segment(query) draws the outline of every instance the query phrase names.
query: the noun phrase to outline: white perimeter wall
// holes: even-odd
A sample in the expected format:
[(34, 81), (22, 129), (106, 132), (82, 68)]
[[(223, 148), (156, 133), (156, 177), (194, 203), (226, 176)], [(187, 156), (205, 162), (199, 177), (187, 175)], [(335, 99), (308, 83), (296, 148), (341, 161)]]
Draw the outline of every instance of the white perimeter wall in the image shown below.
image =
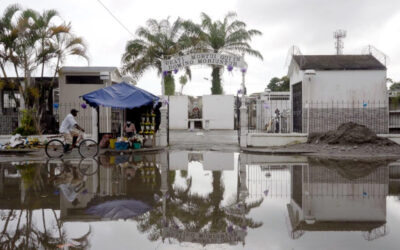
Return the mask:
[(204, 163), (203, 161), (204, 170), (220, 171), (223, 170), (234, 170), (234, 153), (232, 152), (223, 152), (211, 151), (207, 151), (203, 153), (203, 157)]
[(186, 96), (170, 96), (169, 99), (169, 128), (172, 129), (188, 129), (188, 97)]
[[(387, 102), (386, 71), (382, 70), (349, 70), (347, 71), (317, 71), (315, 76), (311, 79), (311, 90), (310, 88), (311, 101), (335, 102), (339, 101), (340, 102), (366, 101), (375, 102)], [(307, 76), (305, 76), (303, 82), (303, 102), (308, 99), (308, 89), (309, 81)]]
[(209, 129), (234, 129), (234, 95), (207, 95), (203, 97), (203, 120), (209, 120), (210, 124), (209, 125)]

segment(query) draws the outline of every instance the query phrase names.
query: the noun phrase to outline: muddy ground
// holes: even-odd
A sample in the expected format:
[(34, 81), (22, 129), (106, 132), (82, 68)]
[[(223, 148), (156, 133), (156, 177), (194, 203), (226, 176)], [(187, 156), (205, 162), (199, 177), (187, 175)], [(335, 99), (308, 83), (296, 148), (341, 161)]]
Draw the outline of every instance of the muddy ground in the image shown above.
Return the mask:
[(400, 145), (386, 138), (379, 137), (373, 132), (364, 126), (350, 122), (342, 124), (337, 130), (317, 134), (319, 133), (310, 134), (307, 143), (296, 144), (283, 147), (288, 150), (310, 151), (314, 155), (339, 156), (366, 157), (388, 156), (393, 157), (400, 157)]

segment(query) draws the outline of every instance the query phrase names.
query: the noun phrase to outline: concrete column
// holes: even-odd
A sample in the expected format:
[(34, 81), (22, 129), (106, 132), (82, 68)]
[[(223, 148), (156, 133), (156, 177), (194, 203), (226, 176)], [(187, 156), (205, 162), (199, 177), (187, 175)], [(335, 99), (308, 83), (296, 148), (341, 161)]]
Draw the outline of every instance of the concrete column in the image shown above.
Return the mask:
[(167, 107), (164, 105), (160, 108), (161, 118), (159, 130), (156, 137), (157, 139), (157, 146), (163, 147), (168, 146), (167, 137), (167, 121), (168, 123), (167, 116)]
[(241, 153), (239, 157), (239, 184), (240, 182), (239, 189), (239, 201), (243, 201), (247, 198), (249, 194), (247, 184), (247, 174), (246, 170), (247, 158), (247, 154), (243, 154)]
[(97, 112), (96, 108), (90, 108), (92, 109), (91, 113), (92, 117), (92, 130), (91, 135), (92, 139), (96, 141), (97, 143), (99, 138), (97, 138), (98, 134), (98, 130), (99, 128), (97, 126), (97, 121), (98, 115), (97, 117)]
[(164, 228), (166, 225), (166, 204), (168, 188), (168, 181), (169, 163), (169, 159), (168, 152), (164, 152), (161, 154), (159, 154), (159, 161), (161, 173), (161, 186), (160, 190), (162, 193), (162, 207), (163, 217), (163, 221), (162, 223)]
[(4, 107), (3, 100), (3, 90), (0, 90), (0, 115), (3, 115), (3, 105)]
[(240, 108), (240, 147), (247, 147), (247, 143), (248, 125), (248, 120), (247, 107), (243, 103), (242, 101), (242, 105)]
[(310, 165), (305, 165), (301, 168), (303, 168), (303, 193), (304, 196), (303, 201), (304, 201), (303, 208), (304, 217), (307, 224), (312, 224), (316, 221), (315, 220), (314, 212), (312, 208), (312, 200), (311, 202), (312, 197), (312, 193), (310, 189)]
[(2, 167), (0, 167), (0, 195), (3, 196), (4, 194), (4, 177), (5, 179), (4, 174), (4, 168)]

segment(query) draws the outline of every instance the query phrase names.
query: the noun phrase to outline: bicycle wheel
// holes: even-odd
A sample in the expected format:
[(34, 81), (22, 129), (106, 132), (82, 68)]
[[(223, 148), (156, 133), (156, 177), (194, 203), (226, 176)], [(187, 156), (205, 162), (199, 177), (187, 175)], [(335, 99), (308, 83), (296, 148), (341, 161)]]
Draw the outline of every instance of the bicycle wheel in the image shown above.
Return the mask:
[(99, 150), (99, 146), (98, 145), (94, 140), (90, 139), (84, 139), (80, 144), (78, 150), (80, 155), (84, 158), (90, 158), (94, 157), (98, 154)]
[(46, 144), (45, 149), (46, 155), (50, 158), (59, 158), (63, 156), (64, 152), (64, 143), (60, 140), (56, 139), (52, 139)]
[(88, 176), (90, 176), (98, 172), (99, 164), (97, 160), (93, 158), (83, 158), (79, 163), (79, 169), (82, 174)]

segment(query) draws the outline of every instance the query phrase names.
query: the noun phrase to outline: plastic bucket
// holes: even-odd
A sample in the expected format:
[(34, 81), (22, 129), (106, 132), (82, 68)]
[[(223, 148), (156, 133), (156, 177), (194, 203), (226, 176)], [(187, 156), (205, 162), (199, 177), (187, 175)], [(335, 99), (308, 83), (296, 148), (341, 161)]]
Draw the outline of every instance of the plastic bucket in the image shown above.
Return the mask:
[(111, 139), (109, 140), (110, 144), (110, 148), (112, 149), (116, 149), (115, 148), (116, 139)]

